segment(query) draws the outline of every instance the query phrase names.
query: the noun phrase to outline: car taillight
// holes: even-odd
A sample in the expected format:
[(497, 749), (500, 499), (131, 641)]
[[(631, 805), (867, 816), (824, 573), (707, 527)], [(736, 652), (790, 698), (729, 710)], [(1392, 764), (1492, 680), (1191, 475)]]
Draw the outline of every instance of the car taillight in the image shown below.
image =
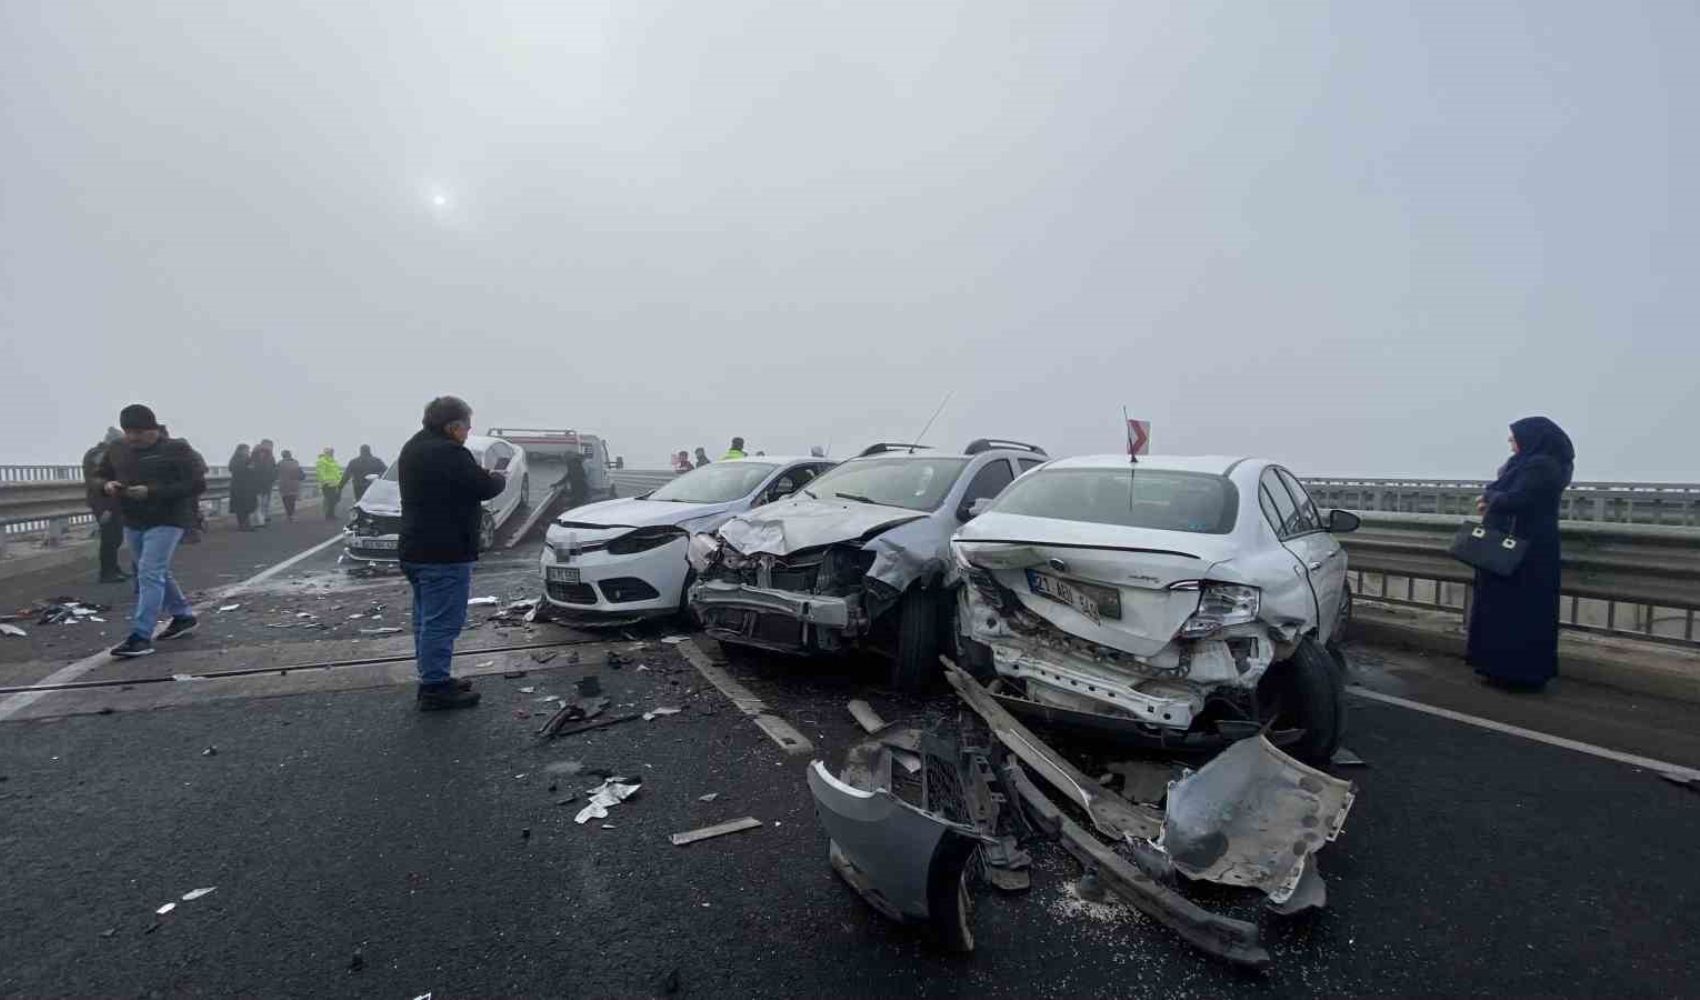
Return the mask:
[(1182, 626), (1180, 634), (1182, 638), (1194, 639), (1208, 636), (1225, 627), (1253, 622), (1257, 619), (1260, 609), (1260, 590), (1252, 586), (1207, 582), (1202, 583), (1198, 609)]

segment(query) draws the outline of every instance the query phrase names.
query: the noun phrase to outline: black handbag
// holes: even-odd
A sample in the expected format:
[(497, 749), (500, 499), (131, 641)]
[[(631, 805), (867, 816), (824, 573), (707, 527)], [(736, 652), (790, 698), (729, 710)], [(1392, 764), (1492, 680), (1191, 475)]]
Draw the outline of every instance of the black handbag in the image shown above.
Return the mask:
[[(1451, 543), (1449, 550), (1451, 556), (1477, 569), (1502, 577), (1510, 577), (1516, 573), (1526, 554), (1528, 543), (1524, 540), (1473, 521), (1466, 521), (1460, 526)], [(1515, 531), (1515, 519), (1510, 527)]]

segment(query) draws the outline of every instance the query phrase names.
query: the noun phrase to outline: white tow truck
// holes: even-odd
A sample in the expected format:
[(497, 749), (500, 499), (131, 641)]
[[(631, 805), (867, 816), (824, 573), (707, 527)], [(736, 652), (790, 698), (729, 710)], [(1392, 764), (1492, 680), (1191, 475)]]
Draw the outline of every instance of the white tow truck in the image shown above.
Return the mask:
[(598, 436), (569, 429), (502, 428), (489, 430), (490, 434), (522, 447), (534, 467), (547, 464), (562, 466), (558, 475), (563, 475), (568, 455), (582, 456), (588, 488), (588, 501), (615, 498), (615, 487), (611, 474), (613, 464), (606, 441)]

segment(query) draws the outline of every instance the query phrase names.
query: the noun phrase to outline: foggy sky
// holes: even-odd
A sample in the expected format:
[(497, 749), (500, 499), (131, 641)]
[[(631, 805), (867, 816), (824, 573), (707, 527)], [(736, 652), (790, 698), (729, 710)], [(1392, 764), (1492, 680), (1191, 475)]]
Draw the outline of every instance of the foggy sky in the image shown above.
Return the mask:
[(1700, 170), (1700, 6), (1679, 2), (1174, 3), (878, 2), (173, 2), (2, 0), (0, 15), (0, 416), (11, 431), (0, 462), (74, 462), (128, 401), (143, 400), (217, 464), (240, 442), (269, 436), (304, 459), (331, 443), (345, 460), (363, 442), (392, 459), (431, 395), (454, 391), (475, 407), (477, 425), (574, 426), (604, 435), (633, 468), (657, 468), (679, 447), (720, 452), (734, 433), (772, 454), (912, 437), (948, 391), (955, 395), (927, 439), (952, 448), (983, 434), (1037, 441), (1055, 454), (1119, 450), (1121, 409), (1151, 420), (1156, 451), (1269, 455), (1305, 474), (1489, 476), (1505, 453), (1505, 424), (1530, 412), (1551, 415), (1576, 439), (1579, 478), (1697, 479)]

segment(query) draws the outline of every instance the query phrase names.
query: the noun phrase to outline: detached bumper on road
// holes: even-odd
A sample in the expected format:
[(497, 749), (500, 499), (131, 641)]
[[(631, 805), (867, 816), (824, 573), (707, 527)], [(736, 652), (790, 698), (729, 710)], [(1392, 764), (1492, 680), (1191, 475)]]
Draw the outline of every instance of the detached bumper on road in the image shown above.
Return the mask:
[(691, 591), (691, 605), (709, 635), (715, 639), (769, 648), (794, 650), (806, 648), (806, 626), (849, 632), (857, 617), (857, 598), (824, 596), (761, 588), (731, 582), (709, 581), (696, 584)]

